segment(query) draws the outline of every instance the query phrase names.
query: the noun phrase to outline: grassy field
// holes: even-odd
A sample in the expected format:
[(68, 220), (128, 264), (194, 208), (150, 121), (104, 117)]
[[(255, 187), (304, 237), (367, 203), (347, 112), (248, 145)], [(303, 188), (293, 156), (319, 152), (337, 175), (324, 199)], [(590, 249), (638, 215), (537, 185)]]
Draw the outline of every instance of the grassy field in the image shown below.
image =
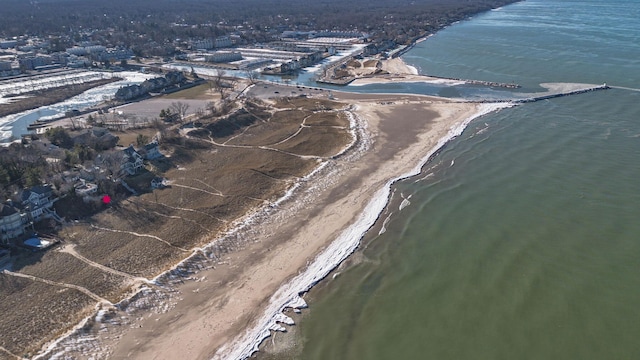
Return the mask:
[(158, 131), (154, 128), (148, 127), (146, 128), (136, 129), (132, 129), (125, 131), (113, 132), (114, 135), (119, 137), (118, 145), (126, 147), (132, 144), (138, 147), (137, 142), (138, 136), (141, 135), (147, 139), (147, 142), (150, 142)]
[[(2, 316), (0, 322), (0, 345), (13, 353), (21, 356), (30, 357), (42, 346), (45, 340), (49, 340), (66, 332), (71, 324), (77, 323), (91, 311), (95, 302), (92, 298), (76, 290), (47, 284), (29, 279), (0, 274), (0, 287), (1, 291), (0, 312)], [(6, 355), (0, 351), (0, 358)]]
[[(147, 190), (138, 196), (132, 196), (82, 221), (66, 227), (58, 234), (63, 244), (44, 253), (26, 254), (19, 257), (14, 268), (17, 273), (33, 278), (26, 278), (11, 274), (0, 274), (0, 346), (20, 356), (29, 356), (46, 342), (63, 333), (92, 311), (99, 298), (115, 303), (129, 291), (134, 277), (152, 278), (193, 253), (192, 249), (210, 242), (250, 209), (273, 202), (299, 179), (307, 174), (318, 164), (318, 160), (335, 154), (351, 141), (347, 118), (342, 112), (343, 104), (326, 100), (298, 98), (281, 100), (273, 105), (252, 101), (224, 119), (200, 119), (196, 128), (184, 129), (189, 135), (167, 137), (160, 145), (167, 156), (162, 165), (153, 167), (171, 183), (165, 189)], [(123, 146), (132, 143), (139, 134), (151, 136), (152, 130), (145, 129), (119, 135)], [(141, 189), (154, 174), (147, 173), (128, 180)], [(242, 244), (230, 243), (216, 247), (221, 254), (238, 248)], [(198, 92), (206, 92), (205, 85), (187, 90), (190, 96), (198, 96)]]
[(176, 100), (183, 99), (209, 99), (217, 95), (216, 93), (211, 90), (211, 86), (209, 82), (204, 83), (188, 89), (183, 90), (163, 96), (163, 98)]

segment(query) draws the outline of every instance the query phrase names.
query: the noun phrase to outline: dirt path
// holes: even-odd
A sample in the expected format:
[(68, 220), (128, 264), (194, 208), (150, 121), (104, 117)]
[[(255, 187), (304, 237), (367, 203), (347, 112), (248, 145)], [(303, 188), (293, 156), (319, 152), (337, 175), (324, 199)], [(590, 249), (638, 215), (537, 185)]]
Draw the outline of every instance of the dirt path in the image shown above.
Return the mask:
[(147, 234), (142, 234), (135, 232), (122, 230), (112, 229), (97, 226), (92, 224), (91, 227), (96, 229), (99, 230), (112, 232), (119, 233), (124, 233), (140, 237), (145, 237), (153, 239), (163, 243), (169, 246), (179, 250), (183, 252), (190, 252), (189, 250), (182, 248), (183, 247), (176, 246), (165, 240), (158, 237), (158, 236)]
[(25, 278), (50, 285), (68, 288), (77, 290), (92, 298), (98, 302), (109, 305), (113, 305), (111, 302), (103, 298), (87, 289), (83, 287), (71, 284), (61, 283), (52, 281), (29, 275), (4, 270), (3, 273), (12, 276)]
[[(226, 220), (213, 216), (212, 215), (205, 212), (194, 209), (189, 208), (177, 207), (169, 205), (159, 202), (155, 202), (152, 204), (156, 204), (170, 209), (181, 211), (190, 212), (201, 214), (210, 218), (224, 223), (228, 223), (228, 220)], [(140, 201), (147, 202), (151, 203), (151, 202), (143, 199), (139, 199)], [(191, 221), (193, 220), (182, 218), (185, 220)]]
[(321, 159), (326, 159), (320, 156), (308, 155), (301, 155), (288, 152), (278, 149), (273, 148), (266, 146), (235, 145), (228, 145), (230, 144), (216, 142), (212, 137), (211, 131), (203, 128), (194, 128), (189, 131), (197, 130), (207, 130), (209, 133), (208, 140), (202, 138), (189, 136), (189, 132), (185, 132), (185, 136), (190, 139), (197, 140), (205, 141), (210, 143), (216, 146), (223, 147), (234, 148), (253, 149), (257, 149), (278, 152), (288, 155), (300, 158), (305, 160), (314, 159), (314, 160)]
[(127, 273), (122, 272), (108, 267), (88, 259), (80, 254), (75, 250), (75, 245), (71, 244), (67, 244), (62, 247), (58, 250), (59, 252), (66, 253), (84, 262), (89, 265), (94, 267), (102, 271), (126, 278), (130, 280), (135, 283), (139, 283), (152, 284), (152, 283), (149, 279), (142, 277), (136, 277)]
[(5, 348), (1, 346), (0, 347), (0, 352), (3, 352), (17, 359), (23, 359), (23, 358), (13, 353)]

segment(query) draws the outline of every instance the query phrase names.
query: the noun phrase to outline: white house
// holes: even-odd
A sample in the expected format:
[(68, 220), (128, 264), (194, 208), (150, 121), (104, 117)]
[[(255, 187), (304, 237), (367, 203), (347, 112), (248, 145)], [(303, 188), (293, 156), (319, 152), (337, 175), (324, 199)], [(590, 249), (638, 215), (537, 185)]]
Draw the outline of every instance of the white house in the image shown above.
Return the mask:
[(78, 183), (74, 186), (75, 190), (75, 193), (80, 196), (84, 196), (96, 193), (99, 187), (95, 184), (90, 182), (87, 182), (83, 179), (81, 179), (79, 183)]

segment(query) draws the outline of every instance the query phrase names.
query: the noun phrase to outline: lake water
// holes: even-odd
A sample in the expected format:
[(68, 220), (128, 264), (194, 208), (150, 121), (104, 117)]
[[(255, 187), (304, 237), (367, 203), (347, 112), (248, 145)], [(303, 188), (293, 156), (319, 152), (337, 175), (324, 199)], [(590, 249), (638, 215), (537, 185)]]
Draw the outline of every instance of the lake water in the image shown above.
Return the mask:
[[(640, 359), (640, 162), (640, 91), (640, 35), (640, 2), (633, 0), (529, 0), (483, 14), (441, 31), (406, 54), (403, 58), (426, 74), (522, 84), (522, 91), (538, 91), (540, 82), (602, 83), (631, 89), (614, 89), (521, 105), (476, 120), (429, 163), (420, 176), (397, 184), (392, 218), (384, 235), (368, 236), (349, 267), (333, 279), (327, 279), (306, 296), (310, 306), (298, 328), (301, 346), (293, 358), (308, 359)], [(433, 92), (412, 83), (361, 87), (361, 91)], [(410, 205), (398, 211), (399, 196), (410, 197)]]

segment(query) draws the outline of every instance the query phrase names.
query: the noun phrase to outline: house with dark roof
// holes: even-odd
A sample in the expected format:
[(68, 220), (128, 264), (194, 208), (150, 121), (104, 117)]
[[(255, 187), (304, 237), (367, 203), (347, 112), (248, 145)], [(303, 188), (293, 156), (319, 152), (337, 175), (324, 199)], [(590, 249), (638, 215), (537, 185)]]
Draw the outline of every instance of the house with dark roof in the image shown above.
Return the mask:
[(36, 222), (53, 215), (53, 210), (51, 209), (53, 205), (53, 201), (50, 197), (54, 194), (50, 185), (46, 184), (37, 186), (24, 190), (21, 197), (22, 207), (28, 219), (32, 222)]
[(73, 134), (72, 140), (75, 145), (82, 145), (97, 149), (102, 150), (110, 149), (116, 146), (116, 145), (119, 140), (119, 138), (110, 133), (107, 129), (98, 127), (93, 127), (95, 128), (82, 130)]
[(5, 203), (0, 203), (0, 243), (6, 244), (9, 240), (24, 234), (24, 224), (25, 220), (23, 215), (12, 203), (9, 202)]
[(151, 188), (154, 189), (159, 189), (163, 188), (167, 186), (167, 179), (166, 179), (162, 177), (154, 177), (151, 181)]
[(132, 145), (131, 145), (123, 150), (123, 162), (121, 166), (121, 170), (123, 174), (132, 175), (136, 174), (140, 170), (142, 169), (144, 165), (143, 161), (143, 157), (136, 151)]
[(141, 151), (145, 159), (150, 160), (156, 159), (161, 157), (164, 155), (159, 151), (159, 147), (158, 142), (154, 141), (150, 143), (145, 145)]

